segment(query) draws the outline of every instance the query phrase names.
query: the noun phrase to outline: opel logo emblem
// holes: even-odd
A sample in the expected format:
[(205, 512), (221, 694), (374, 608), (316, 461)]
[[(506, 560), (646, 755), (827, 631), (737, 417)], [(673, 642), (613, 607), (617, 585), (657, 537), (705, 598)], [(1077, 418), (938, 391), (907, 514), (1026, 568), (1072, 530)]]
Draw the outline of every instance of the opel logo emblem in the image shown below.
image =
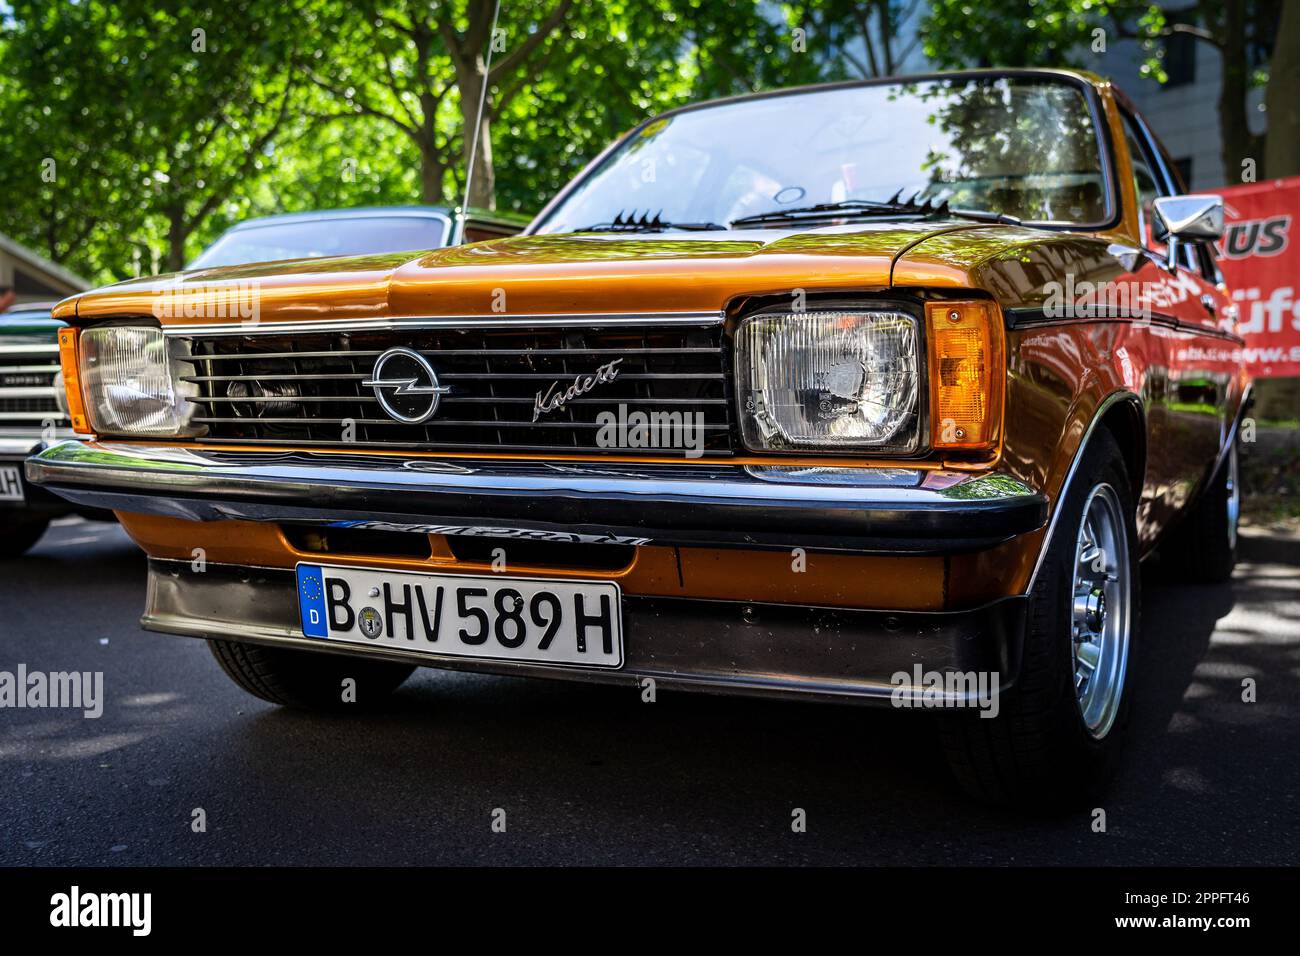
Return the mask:
[(424, 357), (412, 349), (397, 347), (388, 350), (381, 354), (376, 361), (370, 378), (362, 382), (363, 386), (372, 387), (377, 400), (390, 417), (402, 423), (417, 424), (425, 421), (435, 414), (442, 396), (452, 389), (439, 384), (435, 370)]

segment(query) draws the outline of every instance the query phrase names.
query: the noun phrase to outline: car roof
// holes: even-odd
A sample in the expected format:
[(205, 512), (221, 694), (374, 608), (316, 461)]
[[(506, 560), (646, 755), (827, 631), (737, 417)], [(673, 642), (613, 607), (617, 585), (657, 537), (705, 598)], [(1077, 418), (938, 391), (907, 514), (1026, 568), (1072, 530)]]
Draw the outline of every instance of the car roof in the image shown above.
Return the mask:
[(19, 335), (30, 333), (50, 333), (64, 323), (52, 317), (51, 312), (55, 302), (27, 302), (18, 304), (0, 312), (0, 336)]
[(649, 125), (660, 119), (719, 105), (737, 102), (775, 98), (790, 95), (820, 91), (950, 79), (985, 79), (999, 77), (1055, 78), (1094, 87), (1108, 83), (1105, 79), (1089, 71), (1065, 68), (1029, 67), (992, 67), (892, 75), (862, 79), (843, 80), (770, 89), (694, 102), (670, 109), (650, 117), (633, 129)]
[(17, 303), (4, 310), (0, 310), (0, 319), (6, 319), (19, 314), (34, 313), (51, 313), (58, 300), (26, 302)]
[(318, 210), (270, 215), (245, 220), (230, 227), (228, 233), (284, 223), (384, 217), (449, 219), (451, 215), (450, 207), (426, 205), (408, 205), (404, 206), (373, 206)]

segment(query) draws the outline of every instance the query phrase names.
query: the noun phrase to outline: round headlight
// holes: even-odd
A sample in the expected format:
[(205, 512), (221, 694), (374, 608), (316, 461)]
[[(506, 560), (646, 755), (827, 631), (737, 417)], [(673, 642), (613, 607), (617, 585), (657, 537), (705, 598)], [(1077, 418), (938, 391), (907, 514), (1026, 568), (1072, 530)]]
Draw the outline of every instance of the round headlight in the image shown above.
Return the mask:
[(95, 432), (140, 435), (173, 436), (192, 433), (188, 424), (198, 407), (185, 398), (197, 395), (197, 387), (179, 379), (180, 369), (190, 368), (183, 355), (171, 356), (173, 350), (161, 330), (155, 327), (111, 326), (87, 329), (80, 336), (81, 363), (80, 369), (90, 422)]
[(912, 453), (919, 448), (919, 338), (917, 318), (898, 311), (847, 310), (837, 311), (763, 313), (742, 321), (736, 335), (737, 389), (741, 406), (741, 429), (746, 446), (756, 450), (791, 450), (821, 448), (836, 451), (867, 450), (896, 454)]

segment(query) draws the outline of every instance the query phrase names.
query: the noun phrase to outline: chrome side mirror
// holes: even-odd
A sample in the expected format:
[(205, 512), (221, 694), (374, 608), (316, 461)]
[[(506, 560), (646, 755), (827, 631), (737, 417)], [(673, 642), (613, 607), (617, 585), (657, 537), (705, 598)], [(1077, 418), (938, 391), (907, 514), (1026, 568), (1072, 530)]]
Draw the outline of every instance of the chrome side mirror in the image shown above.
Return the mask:
[(1224, 230), (1224, 204), (1221, 196), (1206, 194), (1158, 197), (1153, 202), (1153, 237), (1158, 241), (1168, 241), (1167, 257), (1169, 271), (1175, 271), (1180, 243), (1184, 241), (1216, 240), (1222, 237)]

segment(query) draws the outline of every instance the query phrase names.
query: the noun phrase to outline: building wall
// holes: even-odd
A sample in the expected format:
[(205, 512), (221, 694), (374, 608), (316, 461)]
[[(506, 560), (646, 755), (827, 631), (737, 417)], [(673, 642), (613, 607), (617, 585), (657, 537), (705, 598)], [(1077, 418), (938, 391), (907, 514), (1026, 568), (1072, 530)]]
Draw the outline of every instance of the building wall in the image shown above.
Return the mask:
[(83, 279), (52, 263), (47, 263), (38, 256), (20, 246), (4, 236), (0, 241), (0, 290), (13, 289), (16, 304), (57, 300), (89, 288), (89, 284)]
[[(1224, 171), (1218, 111), (1222, 65), (1220, 53), (1206, 42), (1193, 42), (1189, 47), (1194, 53), (1193, 81), (1189, 83), (1165, 86), (1141, 76), (1140, 69), (1146, 55), (1138, 41), (1124, 40), (1109, 43), (1106, 54), (1090, 54), (1089, 69), (1111, 79), (1127, 93), (1175, 160), (1190, 163), (1191, 176), (1188, 185), (1191, 190), (1207, 190), (1241, 181), (1241, 170)], [(1263, 131), (1266, 116), (1260, 108), (1263, 98), (1262, 91), (1255, 91), (1248, 113), (1253, 131)]]

